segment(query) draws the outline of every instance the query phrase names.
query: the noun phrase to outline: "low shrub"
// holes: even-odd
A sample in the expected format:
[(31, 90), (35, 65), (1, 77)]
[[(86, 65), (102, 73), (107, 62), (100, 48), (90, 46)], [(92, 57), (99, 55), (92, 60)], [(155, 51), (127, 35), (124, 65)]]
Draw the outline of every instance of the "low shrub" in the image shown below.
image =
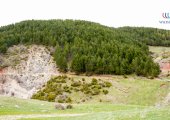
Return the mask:
[(103, 92), (105, 95), (108, 94), (109, 91), (107, 90), (103, 90)]
[(69, 104), (65, 107), (68, 109), (73, 109), (73, 106), (70, 104)]
[(91, 82), (92, 85), (97, 85), (98, 83), (97, 79), (93, 78)]
[(72, 101), (73, 100), (69, 97), (68, 97), (65, 102), (67, 103), (71, 103)]
[(81, 86), (81, 82), (80, 81), (76, 81), (72, 83), (71, 86), (76, 87)]
[(103, 83), (105, 83), (105, 87), (111, 87), (112, 85), (113, 84), (107, 81), (105, 82)]
[(60, 99), (56, 101), (59, 103), (64, 103), (64, 100)]
[(58, 95), (55, 100), (56, 101), (60, 103), (71, 103), (72, 101), (73, 100), (69, 97), (67, 96), (69, 95)]
[(94, 89), (95, 88), (99, 89), (103, 88), (99, 85), (92, 85), (91, 88)]
[(59, 79), (56, 79), (55, 82), (58, 83), (66, 83), (66, 80), (63, 78)]
[(129, 78), (125, 75), (123, 75), (124, 78)]
[(85, 78), (82, 78), (82, 81), (85, 81)]
[(49, 102), (54, 102), (56, 97), (56, 94), (52, 92), (48, 94), (47, 99)]
[(83, 92), (85, 93), (83, 94), (91, 94), (91, 90), (87, 90)]
[(81, 91), (79, 88), (74, 88), (75, 93), (76, 92)]
[(99, 95), (100, 94), (100, 90), (96, 88), (94, 88), (91, 93), (93, 95)]

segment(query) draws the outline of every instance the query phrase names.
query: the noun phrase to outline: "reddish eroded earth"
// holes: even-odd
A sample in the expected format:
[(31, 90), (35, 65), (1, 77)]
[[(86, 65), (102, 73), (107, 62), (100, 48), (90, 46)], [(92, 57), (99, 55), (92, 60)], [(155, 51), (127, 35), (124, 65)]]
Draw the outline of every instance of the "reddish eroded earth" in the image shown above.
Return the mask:
[(3, 72), (3, 69), (0, 69), (0, 76)]
[(164, 71), (170, 71), (170, 63), (168, 62), (162, 62), (164, 63), (159, 63), (160, 67), (161, 70)]
[(160, 68), (161, 72), (159, 76), (162, 77), (168, 77), (170, 74), (170, 62), (168, 61), (160, 61), (159, 63), (158, 61)]

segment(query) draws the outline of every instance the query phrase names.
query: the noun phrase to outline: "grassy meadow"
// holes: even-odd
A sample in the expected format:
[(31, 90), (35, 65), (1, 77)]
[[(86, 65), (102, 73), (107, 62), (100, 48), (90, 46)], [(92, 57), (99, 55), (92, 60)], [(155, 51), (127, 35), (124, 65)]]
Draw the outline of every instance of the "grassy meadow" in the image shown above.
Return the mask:
[[(125, 78), (122, 76), (91, 76), (91, 77), (80, 75), (79, 76), (70, 74), (67, 76), (72, 77), (76, 80), (81, 80), (79, 79), (85, 78), (85, 80), (90, 81), (95, 77), (96, 79), (100, 78), (100, 79), (109, 81), (114, 85), (109, 89), (109, 93), (106, 95), (101, 94), (101, 95), (96, 96), (92, 99), (83, 103), (79, 103), (73, 102), (73, 109), (59, 110), (54, 109), (55, 103), (51, 102), (35, 100), (31, 99), (32, 100), (21, 99), (12, 97), (8, 97), (0, 96), (0, 120), (5, 116), (11, 117), (14, 116), (13, 118), (24, 120), (68, 120), (66, 119), (73, 120), (105, 120), (146, 120), (166, 120), (170, 119), (170, 106), (162, 107), (155, 107), (159, 102), (163, 100), (170, 90), (170, 83), (166, 81), (162, 81), (158, 79), (149, 79), (141, 77), (137, 77), (132, 75)], [(76, 100), (81, 99), (81, 94), (75, 92), (72, 97)], [(44, 115), (50, 115), (45, 117), (35, 116), (39, 114)], [(69, 116), (71, 115), (78, 114), (74, 116)], [(16, 117), (20, 115), (23, 117)]]

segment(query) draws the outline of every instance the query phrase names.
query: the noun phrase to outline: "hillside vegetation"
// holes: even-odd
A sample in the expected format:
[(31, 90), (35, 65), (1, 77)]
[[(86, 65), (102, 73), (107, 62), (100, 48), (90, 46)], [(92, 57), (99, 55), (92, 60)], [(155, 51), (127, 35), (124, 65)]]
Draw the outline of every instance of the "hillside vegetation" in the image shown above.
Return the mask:
[(154, 46), (170, 46), (170, 30), (166, 30), (154, 28), (150, 28), (138, 27), (123, 27), (119, 28), (119, 31), (124, 33), (127, 37), (129, 36), (133, 39), (139, 41), (140, 41), (147, 44), (147, 45)]
[(74, 96), (73, 98), (70, 97), (72, 93), (73, 94), (78, 93), (78, 95), (81, 95), (81, 100), (78, 102), (85, 102), (91, 99), (92, 99), (93, 96), (103, 94), (105, 95), (109, 93), (108, 92), (107, 88), (111, 87), (112, 85), (112, 83), (107, 81), (107, 83), (105, 80), (105, 82), (100, 79), (98, 80), (94, 78), (89, 82), (83, 78), (81, 80), (75, 81), (74, 78), (72, 78), (65, 76), (60, 76), (53, 78), (47, 82), (47, 85), (31, 97), (34, 99), (38, 99), (42, 100), (55, 101), (61, 103), (69, 103), (77, 101)]
[[(118, 74), (116, 75), (130, 74), (134, 73), (138, 75), (149, 76), (156, 76), (160, 73), (159, 66), (155, 63), (153, 61), (149, 54), (148, 46), (145, 45), (142, 40), (150, 40), (150, 33), (148, 32), (149, 28), (143, 28), (144, 34), (146, 37), (141, 36), (143, 35), (137, 35), (141, 32), (132, 32), (136, 30), (130, 29), (128, 33), (125, 28), (123, 29), (115, 29), (91, 22), (76, 20), (49, 20), (45, 21), (41, 20), (30, 20), (28, 21), (24, 21), (19, 23), (13, 24), (6, 26), (0, 28), (0, 53), (5, 53), (8, 47), (18, 44), (38, 44), (55, 47), (55, 51), (53, 54), (57, 65), (61, 71), (72, 71), (77, 73), (98, 74)], [(164, 37), (160, 37), (160, 40), (164, 39), (169, 40), (168, 33), (164, 35), (164, 32), (159, 33), (166, 36)]]
[(61, 76), (55, 77), (50, 80), (36, 93), (32, 96), (33, 99), (37, 99), (41, 100), (52, 101), (63, 103), (108, 103), (123, 104), (144, 105), (155, 105), (164, 100), (165, 96), (166, 97), (170, 90), (170, 83), (167, 81), (151, 80), (144, 78), (132, 76), (126, 76), (129, 78), (124, 78), (121, 76), (106, 76), (108, 77), (100, 76), (92, 76), (90, 77), (86, 76), (68, 75), (67, 73), (67, 76)]

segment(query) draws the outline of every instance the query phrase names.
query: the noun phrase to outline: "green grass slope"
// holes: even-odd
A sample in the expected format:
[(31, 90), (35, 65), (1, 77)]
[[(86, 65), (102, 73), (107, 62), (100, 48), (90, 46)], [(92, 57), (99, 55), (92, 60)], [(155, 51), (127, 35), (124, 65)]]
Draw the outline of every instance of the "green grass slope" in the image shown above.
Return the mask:
[[(67, 77), (61, 77), (54, 79), (50, 80), (36, 95), (32, 97), (34, 98), (42, 100), (46, 100), (51, 101), (55, 100), (56, 96), (66, 95), (73, 101), (69, 101), (69, 102), (74, 103), (99, 103), (101, 102), (106, 103), (123, 104), (144, 105), (154, 105), (158, 103), (163, 100), (170, 90), (170, 83), (167, 81), (163, 81), (155, 79), (150, 79), (129, 75), (131, 76), (126, 76), (127, 78), (122, 77), (124, 76), (91, 76), (91, 77), (80, 75), (79, 76), (75, 75), (71, 75), (67, 74)], [(99, 88), (101, 83), (105, 85), (105, 82), (111, 83), (111, 87), (103, 87)], [(79, 85), (74, 87), (70, 85), (74, 83), (82, 83)], [(103, 93), (102, 90), (108, 90), (108, 93), (106, 94)], [(98, 81), (93, 85), (92, 86), (94, 78)], [(97, 94), (93, 94), (93, 92), (96, 92), (101, 91)], [(61, 83), (57, 81), (63, 81), (66, 83)], [(68, 89), (64, 89), (66, 85)], [(88, 85), (88, 90), (85, 86)], [(90, 90), (90, 92), (86, 93), (86, 92)], [(68, 102), (66, 101), (60, 101), (63, 102)], [(56, 101), (58, 100), (57, 98)]]
[(1, 107), (0, 111), (0, 115), (11, 115), (28, 114), (41, 114), (58, 113), (85, 113), (98, 112), (107, 111), (122, 110), (133, 109), (140, 108), (144, 108), (146, 107), (142, 107), (135, 105), (128, 105), (126, 106), (124, 105), (108, 104), (104, 103), (106, 104), (99, 103), (101, 104), (73, 104), (73, 107), (75, 108), (68, 110), (70, 109), (64, 110), (56, 110), (54, 106), (56, 104), (53, 102), (48, 102), (36, 100), (31, 100), (21, 99), (17, 98), (9, 97), (0, 96), (0, 107)]
[[(0, 96), (0, 119), (6, 116), (6, 118), (14, 118), (20, 115), (24, 115), (19, 119), (26, 120), (28, 119), (33, 120), (68, 120), (66, 119), (75, 120), (97, 120), (104, 120), (102, 119), (108, 120), (112, 119), (119, 120), (149, 120), (153, 119), (158, 120), (168, 120), (170, 115), (170, 109), (167, 105), (167, 107), (159, 108), (148, 106), (131, 105), (119, 104), (102, 103), (98, 104), (97, 103), (89, 104), (73, 104), (74, 108), (73, 109), (65, 110), (57, 110), (53, 107), (55, 103), (51, 102), (46, 102), (35, 100), (25, 100), (16, 98)], [(58, 115), (62, 115), (64, 116), (56, 117), (43, 117), (37, 116), (39, 117), (34, 117), (36, 114), (47, 115), (54, 115), (54, 114)], [(66, 116), (69, 114), (83, 114), (80, 116)], [(31, 116), (32, 114), (33, 116), (32, 118)], [(30, 117), (27, 116), (29, 115)]]
[(127, 110), (116, 111), (104, 112), (97, 112), (81, 116), (73, 117), (59, 117), (39, 118), (23, 119), (20, 120), (24, 120), (69, 120), (67, 119), (72, 120), (169, 120), (170, 118), (170, 107), (165, 107), (167, 108), (147, 108), (143, 109)]

